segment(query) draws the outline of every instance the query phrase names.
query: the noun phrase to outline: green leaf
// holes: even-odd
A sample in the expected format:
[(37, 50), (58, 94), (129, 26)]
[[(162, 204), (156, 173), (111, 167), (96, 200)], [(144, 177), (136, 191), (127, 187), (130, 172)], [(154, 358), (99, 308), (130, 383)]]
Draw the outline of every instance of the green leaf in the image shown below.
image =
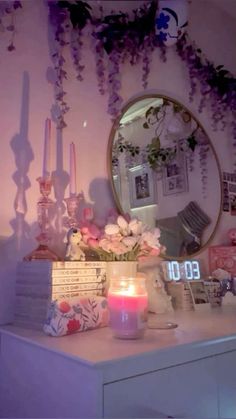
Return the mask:
[(154, 137), (151, 142), (151, 144), (155, 151), (159, 151), (160, 149), (160, 138), (158, 137)]
[(218, 74), (222, 77), (225, 77), (228, 73), (229, 75), (229, 71), (225, 70), (220, 70)]
[(189, 147), (192, 151), (194, 151), (197, 144), (197, 142), (194, 135), (191, 135), (187, 140)]

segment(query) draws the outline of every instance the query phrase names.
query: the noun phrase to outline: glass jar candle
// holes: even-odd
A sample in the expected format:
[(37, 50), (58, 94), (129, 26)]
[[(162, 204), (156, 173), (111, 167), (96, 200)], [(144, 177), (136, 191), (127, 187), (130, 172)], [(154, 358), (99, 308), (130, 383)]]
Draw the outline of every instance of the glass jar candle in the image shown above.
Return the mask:
[(111, 279), (108, 294), (108, 305), (110, 313), (110, 326), (115, 337), (126, 339), (135, 339), (143, 337), (147, 322), (147, 311), (148, 299), (145, 281), (145, 278), (141, 277), (121, 277)]

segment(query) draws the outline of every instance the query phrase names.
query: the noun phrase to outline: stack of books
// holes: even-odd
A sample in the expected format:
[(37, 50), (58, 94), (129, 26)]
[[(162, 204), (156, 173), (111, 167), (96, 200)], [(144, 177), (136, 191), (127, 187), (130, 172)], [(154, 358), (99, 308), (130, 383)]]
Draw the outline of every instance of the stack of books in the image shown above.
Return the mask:
[(194, 307), (193, 300), (190, 288), (188, 283), (186, 282), (176, 282), (172, 281), (167, 284), (167, 290), (168, 294), (172, 297), (172, 300), (173, 308), (177, 310), (183, 310), (187, 311), (194, 310)]
[(81, 262), (79, 261), (64, 261), (66, 262), (43, 260), (34, 260), (29, 262), (25, 261), (19, 262), (17, 266), (16, 287), (15, 310), (14, 323), (19, 326), (26, 327), (31, 327), (37, 329), (41, 329), (45, 321), (49, 304), (54, 300), (60, 300), (83, 296), (95, 295), (99, 296), (104, 295), (106, 280), (106, 262), (94, 261)]

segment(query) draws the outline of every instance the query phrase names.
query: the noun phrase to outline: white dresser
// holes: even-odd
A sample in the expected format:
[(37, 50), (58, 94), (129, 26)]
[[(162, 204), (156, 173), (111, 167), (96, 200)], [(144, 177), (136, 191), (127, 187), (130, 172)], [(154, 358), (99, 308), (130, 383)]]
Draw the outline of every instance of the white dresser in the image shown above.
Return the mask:
[(109, 328), (80, 333), (66, 337), (56, 338), (48, 337), (41, 333), (9, 326), (1, 328), (0, 377), (0, 417), (23, 418), (99, 418), (104, 417), (133, 418), (169, 417), (184, 418), (236, 418), (236, 307), (213, 308), (209, 313), (182, 312), (159, 316), (163, 319), (176, 321), (179, 325), (178, 329), (166, 330), (147, 330), (145, 339), (130, 341), (114, 339)]

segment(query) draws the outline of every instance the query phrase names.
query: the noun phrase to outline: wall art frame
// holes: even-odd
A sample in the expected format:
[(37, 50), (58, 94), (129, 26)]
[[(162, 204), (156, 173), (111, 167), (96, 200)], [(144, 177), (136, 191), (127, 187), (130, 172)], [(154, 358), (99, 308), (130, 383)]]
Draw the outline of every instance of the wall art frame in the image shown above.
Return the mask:
[(156, 186), (155, 177), (152, 169), (146, 163), (141, 165), (135, 166), (128, 170), (129, 182), (130, 201), (130, 205), (131, 209), (135, 208), (148, 206), (157, 204), (157, 190)]
[(174, 194), (184, 193), (188, 191), (188, 185), (187, 164), (184, 152), (179, 151), (177, 155), (179, 157), (174, 158), (170, 163), (164, 166), (162, 171), (163, 189), (163, 195), (166, 196)]

